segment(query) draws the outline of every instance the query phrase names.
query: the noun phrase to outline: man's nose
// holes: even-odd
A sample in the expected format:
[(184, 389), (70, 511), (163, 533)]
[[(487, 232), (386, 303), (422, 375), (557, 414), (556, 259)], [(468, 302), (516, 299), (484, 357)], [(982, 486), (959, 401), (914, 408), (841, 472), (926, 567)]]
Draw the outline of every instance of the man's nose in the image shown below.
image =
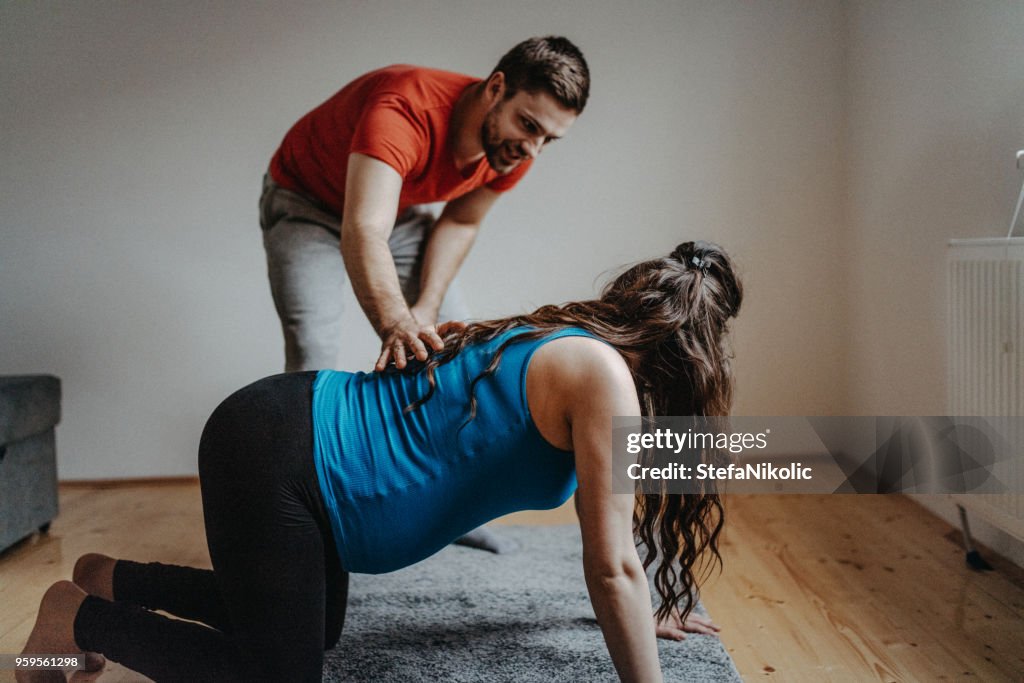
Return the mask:
[(539, 154), (543, 144), (543, 140), (542, 136), (537, 138), (529, 139), (524, 143), (524, 152), (530, 159), (534, 159)]

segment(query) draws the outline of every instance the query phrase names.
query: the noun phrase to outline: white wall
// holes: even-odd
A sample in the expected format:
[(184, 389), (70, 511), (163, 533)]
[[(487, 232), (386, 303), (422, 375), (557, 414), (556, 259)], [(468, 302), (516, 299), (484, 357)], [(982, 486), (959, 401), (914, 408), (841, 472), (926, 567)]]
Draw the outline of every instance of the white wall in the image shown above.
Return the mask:
[[(592, 296), (601, 271), (667, 251), (679, 241), (696, 237), (717, 240), (738, 257), (749, 293), (735, 339), (740, 386), (737, 412), (748, 414), (837, 413), (843, 399), (836, 385), (846, 348), (842, 331), (844, 291), (837, 273), (841, 259), (842, 10), (838, 2), (621, 2), (584, 3), (334, 2), (3, 3), (0, 7), (0, 206), (0, 373), (52, 372), (64, 379), (64, 420), (58, 432), (60, 477), (70, 479), (194, 474), (195, 446), (205, 417), (227, 392), (283, 366), (280, 336), (266, 284), (256, 214), (260, 179), (271, 154), (291, 123), (354, 76), (386, 63), (411, 62), (485, 75), (508, 47), (531, 34), (564, 33), (585, 51), (594, 75), (592, 102), (568, 137), (546, 152), (529, 177), (494, 209), (463, 273), (471, 305), (481, 317), (509, 313), (547, 302)], [(344, 368), (361, 369), (371, 365), (375, 340), (354, 306)]]
[[(849, 307), (844, 317), (849, 352), (846, 412), (850, 414), (938, 415), (947, 413), (945, 245), (950, 238), (1005, 237), (1022, 179), (1015, 166), (1015, 152), (1024, 147), (1024, 4), (1016, 0), (969, 2), (907, 0), (900, 2), (851, 2), (847, 7), (849, 38), (846, 101), (848, 132), (846, 219), (843, 248)], [(972, 529), (986, 543), (1024, 564), (1024, 549), (972, 518)], [(927, 505), (958, 526), (948, 499), (930, 498)]]
[(848, 413), (934, 415), (946, 413), (946, 244), (950, 238), (1005, 237), (1021, 180), (1015, 165), (1015, 152), (1024, 147), (1024, 4), (1013, 0), (960, 3), (919, 0), (912, 2), (855, 2), (849, 6), (847, 221), (843, 242), (849, 306), (845, 319), (849, 336)]

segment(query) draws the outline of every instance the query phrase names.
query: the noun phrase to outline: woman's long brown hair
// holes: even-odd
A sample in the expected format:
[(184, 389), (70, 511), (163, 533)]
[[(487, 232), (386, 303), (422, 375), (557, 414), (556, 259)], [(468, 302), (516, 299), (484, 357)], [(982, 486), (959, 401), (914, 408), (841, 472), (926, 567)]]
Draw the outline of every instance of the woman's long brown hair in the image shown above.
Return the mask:
[[(738, 314), (742, 299), (742, 287), (728, 256), (719, 246), (705, 242), (685, 242), (666, 257), (645, 261), (628, 268), (605, 287), (599, 299), (541, 307), (532, 313), (470, 324), (464, 331), (447, 335), (444, 350), (431, 356), (424, 367), (430, 387), (426, 394), (406, 408), (413, 411), (431, 397), (435, 388), (434, 371), (469, 345), (490, 340), (510, 329), (525, 326), (532, 328), (503, 342), (485, 370), (472, 381), (471, 397), (476, 384), (495, 372), (505, 349), (509, 344), (546, 337), (553, 329), (580, 327), (617, 348), (631, 370), (644, 417), (667, 416), (727, 416), (732, 402), (733, 382), (729, 354), (724, 343), (728, 320)], [(718, 493), (711, 487), (700, 494), (637, 494), (633, 523), (635, 537), (643, 548), (645, 570), (657, 561), (653, 583), (662, 601), (655, 615), (662, 619), (678, 608), (684, 619), (693, 607), (698, 570), (722, 563), (717, 544), (724, 518)], [(469, 421), (476, 415), (476, 397), (471, 398)], [(711, 551), (710, 563), (702, 561), (705, 551)]]

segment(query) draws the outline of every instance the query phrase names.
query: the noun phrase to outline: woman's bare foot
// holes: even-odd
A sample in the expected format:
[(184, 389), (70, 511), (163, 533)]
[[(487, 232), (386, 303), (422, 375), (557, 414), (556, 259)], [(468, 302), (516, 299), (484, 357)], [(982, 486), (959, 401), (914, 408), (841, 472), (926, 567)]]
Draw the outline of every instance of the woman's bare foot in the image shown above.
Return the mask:
[(91, 652), (85, 651), (82, 666), (79, 667), (80, 670), (86, 672), (97, 672), (103, 670), (107, 661), (103, 655), (95, 652)]
[[(74, 620), (81, 604), (87, 594), (72, 582), (62, 580), (52, 585), (43, 596), (35, 624), (21, 655), (45, 654), (56, 655), (67, 655), (83, 653), (74, 640)], [(18, 683), (63, 683), (66, 679), (62, 670), (19, 670), (14, 674)]]

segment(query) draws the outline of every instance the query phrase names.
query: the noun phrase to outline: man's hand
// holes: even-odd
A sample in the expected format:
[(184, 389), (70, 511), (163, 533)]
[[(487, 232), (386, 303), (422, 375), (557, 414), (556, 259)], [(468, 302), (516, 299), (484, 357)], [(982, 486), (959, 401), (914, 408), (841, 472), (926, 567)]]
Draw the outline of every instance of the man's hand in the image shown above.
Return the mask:
[(407, 364), (407, 354), (411, 353), (417, 360), (424, 361), (428, 358), (427, 344), (433, 351), (440, 351), (445, 347), (432, 322), (428, 324), (418, 321), (414, 314), (382, 330), (382, 350), (374, 369), (381, 372), (386, 368), (389, 361), (393, 360), (397, 369), (404, 369)]
[(407, 364), (409, 350), (418, 360), (425, 361), (429, 352), (427, 346), (434, 351), (441, 351), (444, 347), (443, 337), (452, 332), (461, 333), (467, 326), (465, 322), (452, 320), (438, 325), (433, 324), (437, 313), (430, 313), (417, 306), (413, 306), (410, 310), (412, 317), (401, 324), (391, 327), (384, 337), (381, 354), (375, 366), (375, 370), (382, 371), (390, 360), (394, 360), (396, 367), (402, 370)]
[(680, 641), (686, 639), (686, 632), (718, 636), (720, 628), (712, 622), (710, 618), (691, 612), (687, 617), (685, 622), (681, 620), (678, 610), (673, 610), (670, 616), (664, 620), (656, 623), (656, 634), (658, 638)]

